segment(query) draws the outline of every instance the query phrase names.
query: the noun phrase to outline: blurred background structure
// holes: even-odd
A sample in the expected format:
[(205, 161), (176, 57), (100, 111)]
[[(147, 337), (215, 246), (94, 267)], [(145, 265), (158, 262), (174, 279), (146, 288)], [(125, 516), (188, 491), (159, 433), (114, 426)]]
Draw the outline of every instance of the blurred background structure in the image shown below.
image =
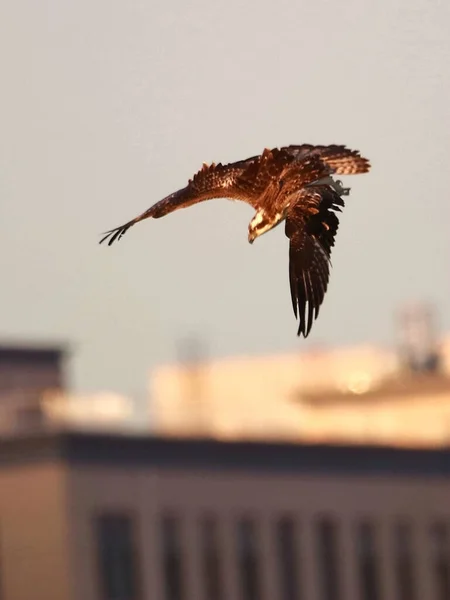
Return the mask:
[(191, 338), (180, 341), (178, 362), (152, 369), (149, 375), (146, 418), (142, 418), (140, 407), (136, 399), (108, 391), (86, 394), (74, 393), (66, 387), (65, 361), (68, 351), (59, 347), (3, 345), (0, 349), (0, 431), (4, 434), (46, 428), (91, 429), (181, 437), (204, 437), (228, 440), (235, 439), (301, 442), (377, 443), (398, 446), (448, 446), (450, 439), (450, 337), (436, 330), (434, 310), (430, 305), (419, 303), (402, 307), (395, 317), (395, 336), (391, 347), (382, 347), (371, 344), (329, 348), (323, 346), (293, 354), (228, 358), (220, 360), (209, 358), (201, 341)]
[(396, 317), (396, 336), (391, 347), (382, 347), (372, 344), (333, 348), (321, 347), (294, 354), (244, 358), (234, 357), (225, 360), (189, 359), (180, 364), (163, 366), (153, 372), (150, 379), (155, 425), (158, 431), (167, 435), (205, 435), (226, 439), (240, 438), (365, 443), (385, 443), (404, 446), (447, 446), (450, 440), (450, 338), (435, 330), (434, 314), (430, 305), (418, 304), (404, 306)]
[(117, 600), (168, 600), (221, 598), (225, 600), (293, 599), (330, 600), (343, 597), (347, 600), (448, 599), (450, 590), (449, 535), (450, 449), (407, 449), (367, 446), (226, 441), (85, 433), (36, 433), (22, 434), (1, 442), (0, 485), (0, 506), (2, 542), (2, 596), (7, 600)]
[(179, 362), (153, 371), (149, 381), (149, 419), (144, 423), (135, 418), (139, 412), (133, 399), (106, 392), (82, 397), (66, 388), (67, 347), (3, 345), (0, 349), (0, 508), (2, 600), (75, 600), (144, 600), (148, 599), (297, 600), (363, 600), (450, 599), (450, 339), (435, 328), (432, 307), (420, 305), (404, 307), (397, 315), (397, 338), (390, 349), (370, 345), (305, 351), (296, 355), (211, 360), (200, 342), (190, 338), (180, 343)]

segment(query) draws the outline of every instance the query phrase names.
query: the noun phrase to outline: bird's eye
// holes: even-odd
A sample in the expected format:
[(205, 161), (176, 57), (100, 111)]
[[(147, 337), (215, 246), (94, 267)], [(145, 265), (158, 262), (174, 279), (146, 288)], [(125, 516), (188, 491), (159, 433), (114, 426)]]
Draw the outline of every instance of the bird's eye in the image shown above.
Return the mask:
[(284, 185), (285, 181), (282, 179), (280, 179), (279, 182), (279, 186), (281, 189)]

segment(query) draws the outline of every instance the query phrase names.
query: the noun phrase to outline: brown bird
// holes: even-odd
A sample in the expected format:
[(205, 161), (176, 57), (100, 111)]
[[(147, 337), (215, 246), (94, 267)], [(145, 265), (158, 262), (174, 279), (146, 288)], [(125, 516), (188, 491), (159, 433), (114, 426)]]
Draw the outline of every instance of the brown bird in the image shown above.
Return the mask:
[(350, 188), (343, 188), (340, 181), (334, 180), (332, 176), (365, 173), (370, 169), (369, 161), (361, 156), (358, 151), (351, 150), (342, 145), (317, 146), (304, 144), (264, 150), (262, 154), (235, 163), (203, 165), (186, 186), (156, 203), (143, 213), (125, 224), (107, 232), (100, 242), (108, 240), (108, 245), (121, 238), (131, 226), (147, 218), (159, 218), (174, 211), (214, 198), (226, 198), (243, 201), (251, 205), (256, 212), (248, 227), (248, 239), (250, 243), (285, 220), (285, 232), (290, 241), (289, 260), (289, 276), (292, 302), (295, 316), (299, 319), (298, 335), (309, 336), (313, 321), (317, 317), (328, 286), (330, 257), (339, 223), (335, 212), (344, 207), (343, 195), (348, 195)]

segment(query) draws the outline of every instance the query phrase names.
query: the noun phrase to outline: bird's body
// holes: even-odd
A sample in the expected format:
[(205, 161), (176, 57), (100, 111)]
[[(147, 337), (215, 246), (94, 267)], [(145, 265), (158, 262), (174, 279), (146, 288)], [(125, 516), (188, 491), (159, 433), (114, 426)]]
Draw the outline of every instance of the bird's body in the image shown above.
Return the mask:
[(162, 199), (136, 218), (123, 225), (108, 232), (100, 243), (109, 238), (109, 245), (121, 238), (130, 227), (142, 220), (149, 218), (159, 218), (174, 211), (207, 200), (217, 198), (227, 198), (244, 201), (252, 206), (257, 212), (249, 224), (248, 237), (250, 243), (286, 219), (285, 233), (290, 240), (289, 272), (292, 301), (295, 315), (300, 319), (298, 334), (309, 335), (313, 320), (317, 318), (328, 284), (330, 255), (339, 222), (334, 211), (340, 211), (344, 204), (341, 196), (349, 193), (331, 176), (364, 173), (369, 171), (370, 163), (357, 152), (338, 145), (318, 146), (304, 145), (270, 149), (265, 149), (261, 155), (226, 165), (218, 164), (204, 165), (188, 183), (186, 187)]

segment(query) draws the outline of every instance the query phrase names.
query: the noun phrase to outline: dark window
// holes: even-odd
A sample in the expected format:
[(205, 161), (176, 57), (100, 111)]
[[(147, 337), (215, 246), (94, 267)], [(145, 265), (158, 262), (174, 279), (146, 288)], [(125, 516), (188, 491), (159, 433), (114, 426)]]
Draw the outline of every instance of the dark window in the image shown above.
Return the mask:
[(217, 520), (212, 516), (206, 516), (201, 521), (200, 527), (201, 531), (201, 549), (202, 555), (203, 577), (205, 592), (204, 597), (208, 599), (222, 600), (223, 596), (222, 575), (221, 568), (219, 534)]
[(335, 521), (330, 518), (320, 518), (317, 524), (317, 550), (319, 570), (319, 579), (318, 586), (321, 600), (341, 600), (342, 595), (340, 590), (339, 561), (338, 536), (338, 527)]
[(276, 537), (278, 564), (280, 580), (280, 600), (299, 600), (300, 596), (299, 587), (299, 563), (296, 542), (296, 531), (295, 522), (290, 516), (284, 516), (276, 523)]
[(449, 529), (447, 523), (441, 522), (435, 522), (431, 528), (432, 557), (436, 592), (436, 600), (449, 600), (450, 596), (450, 542)]
[(179, 518), (173, 515), (164, 515), (161, 521), (161, 540), (163, 568), (164, 590), (166, 600), (183, 600), (184, 596), (183, 565), (183, 556), (181, 542), (181, 524)]
[(373, 522), (366, 520), (358, 524), (356, 530), (356, 537), (357, 557), (360, 588), (360, 596), (361, 600), (380, 600), (381, 596), (380, 591), (379, 569), (376, 536), (376, 527)]
[(123, 514), (101, 514), (95, 520), (99, 566), (100, 570), (101, 596), (102, 600), (137, 600), (141, 598), (138, 580), (139, 574), (137, 556), (135, 522), (130, 516)]
[(412, 528), (410, 523), (403, 521), (398, 521), (394, 527), (395, 575), (397, 591), (397, 600), (416, 600), (416, 585), (414, 573), (414, 559), (412, 539)]
[(238, 566), (242, 592), (242, 600), (260, 600), (261, 596), (258, 548), (259, 544), (256, 538), (256, 525), (254, 520), (249, 518), (241, 518), (237, 524), (237, 544)]

